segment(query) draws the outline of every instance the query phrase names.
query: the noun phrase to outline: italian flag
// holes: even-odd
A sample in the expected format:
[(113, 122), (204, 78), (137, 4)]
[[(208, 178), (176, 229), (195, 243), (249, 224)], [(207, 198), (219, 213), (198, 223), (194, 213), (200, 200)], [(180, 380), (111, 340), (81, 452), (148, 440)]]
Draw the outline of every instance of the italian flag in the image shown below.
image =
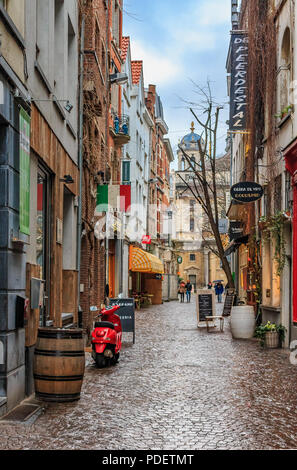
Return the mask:
[(130, 211), (131, 201), (131, 185), (97, 185), (97, 203), (96, 212), (109, 212), (107, 211), (120, 212), (125, 213)]

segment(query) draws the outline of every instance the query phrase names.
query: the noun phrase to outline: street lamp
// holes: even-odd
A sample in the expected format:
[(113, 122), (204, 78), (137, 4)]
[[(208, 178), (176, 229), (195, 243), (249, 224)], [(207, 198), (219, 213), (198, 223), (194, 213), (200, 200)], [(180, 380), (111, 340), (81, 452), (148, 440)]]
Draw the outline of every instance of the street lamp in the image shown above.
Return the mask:
[(128, 81), (128, 75), (125, 73), (114, 73), (109, 75), (109, 79), (111, 84), (117, 83), (118, 84), (126, 84)]
[(60, 99), (60, 100), (55, 97), (54, 97), (50, 99), (35, 99), (30, 97), (25, 101), (30, 102), (65, 102), (64, 109), (69, 113), (72, 111), (73, 107), (73, 106), (68, 99)]

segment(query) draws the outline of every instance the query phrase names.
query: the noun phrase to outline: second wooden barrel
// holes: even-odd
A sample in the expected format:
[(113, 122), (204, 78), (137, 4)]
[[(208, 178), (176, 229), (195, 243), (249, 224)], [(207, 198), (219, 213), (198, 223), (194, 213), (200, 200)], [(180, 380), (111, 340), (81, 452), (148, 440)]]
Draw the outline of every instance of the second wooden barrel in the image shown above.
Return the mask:
[(60, 402), (74, 401), (80, 399), (80, 394), (83, 380), (85, 365), (85, 356), (84, 349), (83, 330), (78, 329), (39, 328), (36, 346), (34, 356), (34, 375), (35, 391), (36, 397), (42, 400)]

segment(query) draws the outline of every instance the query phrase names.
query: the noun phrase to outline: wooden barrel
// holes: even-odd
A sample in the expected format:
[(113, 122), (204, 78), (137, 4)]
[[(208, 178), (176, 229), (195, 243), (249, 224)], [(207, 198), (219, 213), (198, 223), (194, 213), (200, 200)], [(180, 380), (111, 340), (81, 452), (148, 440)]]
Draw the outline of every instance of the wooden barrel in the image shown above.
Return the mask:
[(255, 330), (255, 320), (254, 307), (247, 305), (240, 306), (236, 306), (232, 307), (231, 314), (231, 321), (230, 325), (233, 338), (242, 339), (248, 339), (253, 337)]
[(79, 400), (82, 385), (85, 366), (85, 359), (83, 335), (83, 330), (78, 329), (39, 328), (36, 346), (34, 356), (34, 373), (35, 393), (37, 398), (46, 401), (65, 402)]
[(275, 331), (269, 331), (265, 332), (265, 346), (268, 348), (278, 348), (279, 346), (280, 341), (279, 338), (279, 333)]

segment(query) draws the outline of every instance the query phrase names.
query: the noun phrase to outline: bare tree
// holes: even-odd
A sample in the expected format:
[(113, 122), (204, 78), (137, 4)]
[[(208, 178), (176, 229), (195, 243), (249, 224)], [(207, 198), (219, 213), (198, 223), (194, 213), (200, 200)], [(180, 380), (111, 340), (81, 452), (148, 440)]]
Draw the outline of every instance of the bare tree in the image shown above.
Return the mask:
[[(214, 102), (211, 92), (210, 86), (208, 81), (206, 90), (196, 85), (198, 92), (202, 98), (201, 103), (197, 106), (189, 108), (202, 130), (201, 137), (198, 141), (199, 157), (198, 163), (193, 161), (181, 144), (179, 144), (179, 148), (190, 169), (192, 176), (189, 181), (186, 179), (183, 171), (178, 171), (177, 174), (187, 188), (187, 192), (191, 193), (201, 206), (205, 215), (204, 229), (202, 235), (202, 239), (212, 252), (216, 254), (220, 259), (230, 288), (234, 288), (234, 282), (229, 262), (226, 256), (222, 237), (219, 228), (219, 222), (222, 206), (225, 210), (225, 194), (226, 190), (229, 185), (226, 179), (226, 173), (228, 170), (227, 164), (219, 164), (219, 160), (217, 154), (217, 139), (220, 111), (222, 107)], [(196, 108), (202, 112), (203, 117), (197, 117)]]

